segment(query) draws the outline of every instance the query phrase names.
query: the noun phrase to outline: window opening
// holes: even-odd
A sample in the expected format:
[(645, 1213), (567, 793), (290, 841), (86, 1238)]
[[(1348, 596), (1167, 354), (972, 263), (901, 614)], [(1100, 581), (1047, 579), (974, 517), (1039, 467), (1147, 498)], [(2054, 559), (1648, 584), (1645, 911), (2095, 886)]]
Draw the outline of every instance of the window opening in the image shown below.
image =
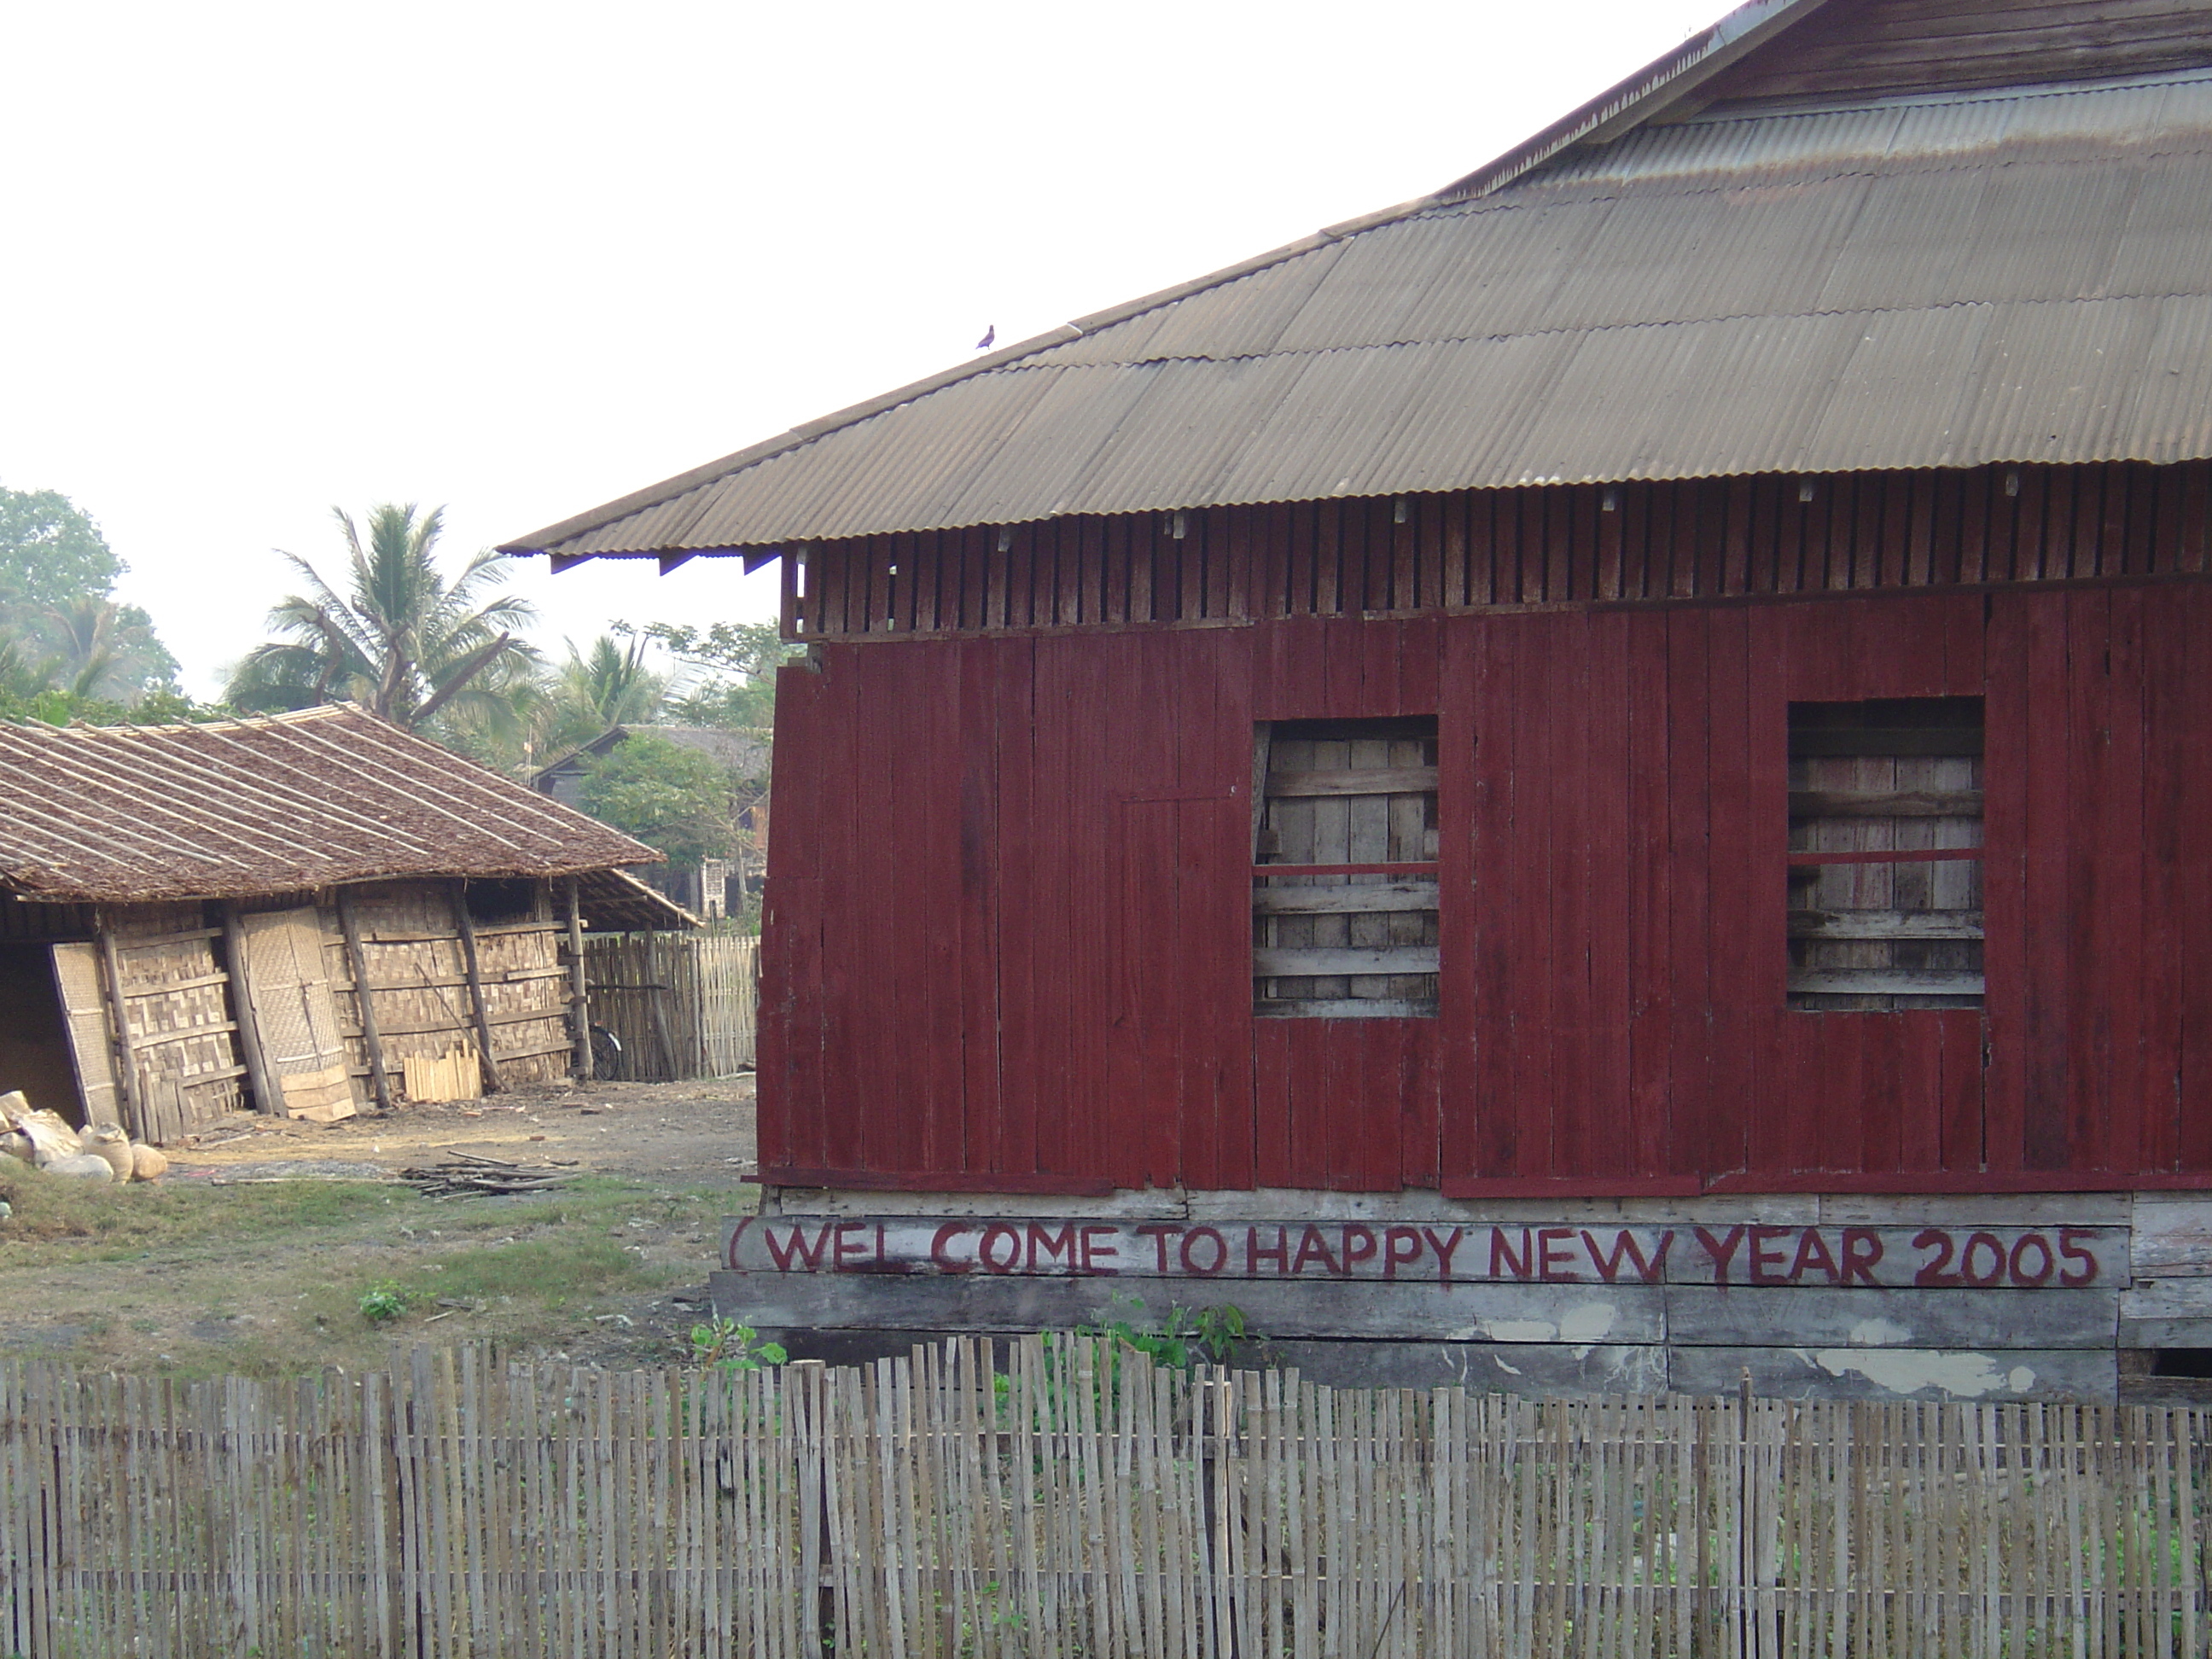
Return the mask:
[(1984, 711), (1980, 698), (1929, 698), (1790, 705), (1789, 1006), (1807, 1012), (1980, 1007), (1984, 995), (1982, 859)]
[(471, 921), (481, 926), (532, 920), (536, 913), (538, 883), (529, 878), (477, 878), (465, 881), (465, 899)]
[(1435, 716), (1277, 722), (1257, 729), (1254, 767), (1254, 969), (1255, 1014), (1264, 1017), (1347, 1018), (1434, 1018), (1437, 1004), (1437, 729)]

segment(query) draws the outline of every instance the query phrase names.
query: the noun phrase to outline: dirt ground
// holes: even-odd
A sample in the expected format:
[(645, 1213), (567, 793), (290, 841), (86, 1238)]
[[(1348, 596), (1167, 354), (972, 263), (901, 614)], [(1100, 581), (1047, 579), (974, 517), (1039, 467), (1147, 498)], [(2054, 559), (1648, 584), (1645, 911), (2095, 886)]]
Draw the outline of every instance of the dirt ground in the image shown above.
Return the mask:
[(172, 1181), (234, 1182), (315, 1171), (319, 1164), (370, 1166), (390, 1174), (466, 1155), (507, 1161), (532, 1169), (580, 1170), (690, 1189), (734, 1190), (754, 1176), (756, 1126), (753, 1080), (750, 1076), (702, 1083), (548, 1085), (458, 1104), (402, 1106), (388, 1115), (373, 1112), (328, 1127), (287, 1119), (236, 1116), (181, 1148), (171, 1149)]
[[(0, 1158), (0, 1194), (15, 1210), (0, 1225), (0, 1354), (38, 1354), (91, 1367), (198, 1375), (378, 1364), (414, 1343), (484, 1340), (520, 1356), (617, 1366), (684, 1363), (692, 1326), (707, 1316), (705, 1289), (723, 1217), (756, 1204), (753, 1084), (749, 1077), (709, 1082), (549, 1086), (461, 1104), (407, 1106), (331, 1126), (240, 1116), (170, 1152), (171, 1172), (157, 1187), (88, 1188)], [(515, 1195), (425, 1195), (398, 1176), (465, 1156), (561, 1177), (556, 1191)], [(363, 1297), (388, 1289), (405, 1310), (372, 1318)]]

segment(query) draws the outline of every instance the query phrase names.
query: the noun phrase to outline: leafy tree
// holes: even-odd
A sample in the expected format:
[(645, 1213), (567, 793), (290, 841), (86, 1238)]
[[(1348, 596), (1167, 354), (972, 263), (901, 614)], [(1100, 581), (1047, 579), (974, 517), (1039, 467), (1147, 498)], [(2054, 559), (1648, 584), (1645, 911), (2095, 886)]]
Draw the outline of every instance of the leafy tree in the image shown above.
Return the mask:
[(731, 857), (737, 841), (735, 781), (726, 770), (707, 756), (651, 733), (631, 735), (588, 764), (578, 796), (586, 812), (665, 854), (675, 866), (695, 868), (704, 859)]
[(256, 647), (239, 664), (228, 687), (228, 700), (241, 709), (274, 711), (350, 699), (406, 730), (422, 729), (437, 716), (485, 729), (513, 728), (520, 720), (518, 700), (532, 678), (538, 654), (514, 635), (535, 613), (520, 596), (495, 596), (509, 574), (501, 556), (485, 550), (467, 559), (450, 578), (440, 568), (434, 550), (442, 526), (442, 508), (419, 515), (417, 506), (386, 503), (369, 509), (366, 544), (350, 515), (334, 507), (349, 552), (343, 593), (298, 555), (283, 555), (307, 583), (307, 592), (286, 597), (269, 612), (269, 626), (280, 638)]
[(58, 491), (21, 492), (0, 488), (0, 606), (40, 610), (61, 606), (88, 595), (106, 596), (125, 569), (125, 562), (111, 550), (94, 521)]
[(775, 623), (717, 623), (705, 629), (658, 622), (635, 631), (627, 623), (617, 623), (616, 631), (660, 642), (678, 661), (701, 676), (690, 687), (669, 700), (666, 714), (681, 723), (735, 728), (767, 728), (773, 725), (775, 669), (799, 654), (804, 647), (782, 640)]
[(124, 707), (159, 691), (173, 696), (177, 663), (159, 640), (144, 610), (115, 603), (111, 592), (126, 567), (109, 547), (91, 519), (57, 491), (25, 492), (0, 489), (0, 634), (16, 653), (3, 678), (21, 696), (24, 678), (37, 682), (32, 691), (61, 690), (81, 701), (106, 697)]

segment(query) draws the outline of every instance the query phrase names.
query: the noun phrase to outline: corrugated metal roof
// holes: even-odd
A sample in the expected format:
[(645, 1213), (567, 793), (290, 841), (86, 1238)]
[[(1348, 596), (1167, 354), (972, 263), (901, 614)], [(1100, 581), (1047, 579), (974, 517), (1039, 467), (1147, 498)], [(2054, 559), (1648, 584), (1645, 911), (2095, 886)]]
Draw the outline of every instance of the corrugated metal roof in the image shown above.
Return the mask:
[(1487, 195), (1382, 217), (1064, 339), (1042, 341), (861, 413), (510, 545), (570, 556), (736, 548), (1059, 516), (1465, 488), (1745, 473), (2206, 457), (2212, 371), (2212, 70), (2133, 79), (1789, 107), (1723, 107), (1564, 154)]
[[(538, 877), (576, 874), (660, 860), (660, 854), (586, 817), (347, 705), (270, 718), (191, 726), (104, 727), (0, 725), (0, 763), (10, 781), (8, 811), (0, 816), (0, 887), (40, 901), (107, 902), (252, 896), (401, 876)], [(618, 884), (599, 884), (611, 902), (639, 908)]]

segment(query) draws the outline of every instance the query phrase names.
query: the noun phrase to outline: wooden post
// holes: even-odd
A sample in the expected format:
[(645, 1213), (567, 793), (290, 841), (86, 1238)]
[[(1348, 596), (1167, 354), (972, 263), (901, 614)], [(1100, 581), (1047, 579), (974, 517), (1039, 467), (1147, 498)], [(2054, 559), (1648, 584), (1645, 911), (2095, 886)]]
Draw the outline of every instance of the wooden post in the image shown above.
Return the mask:
[(572, 875), (566, 878), (566, 915), (570, 966), (570, 1012), (574, 1030), (574, 1075), (580, 1080), (590, 1080), (593, 1073), (586, 966), (580, 912), (579, 877)]
[(221, 904), (226, 964), (229, 978), (240, 1048), (258, 1113), (280, 1117), (286, 1112), (279, 1085), (270, 1069), (256, 1012), (252, 1006), (246, 941), (235, 901), (225, 900)]
[(126, 1126), (134, 1139), (153, 1141), (152, 1127), (148, 1120), (147, 1104), (137, 1064), (137, 1052), (128, 1012), (117, 946), (104, 911), (95, 914), (95, 932), (112, 1011), (124, 1102), (132, 1121)]
[(481, 975), (477, 938), (466, 901), (466, 879), (456, 878), (452, 886), (452, 902), (463, 951), (464, 964), (474, 1025), (479, 1043), (482, 1084), (485, 1092), (499, 1092), (501, 1086), (493, 1050), (493, 1039)]
[(337, 902), (349, 970), (352, 975), (374, 1094), (379, 1110), (390, 1111), (393, 1105), (373, 1001), (373, 994), (359, 929), (353, 894), (343, 886), (337, 890)]

